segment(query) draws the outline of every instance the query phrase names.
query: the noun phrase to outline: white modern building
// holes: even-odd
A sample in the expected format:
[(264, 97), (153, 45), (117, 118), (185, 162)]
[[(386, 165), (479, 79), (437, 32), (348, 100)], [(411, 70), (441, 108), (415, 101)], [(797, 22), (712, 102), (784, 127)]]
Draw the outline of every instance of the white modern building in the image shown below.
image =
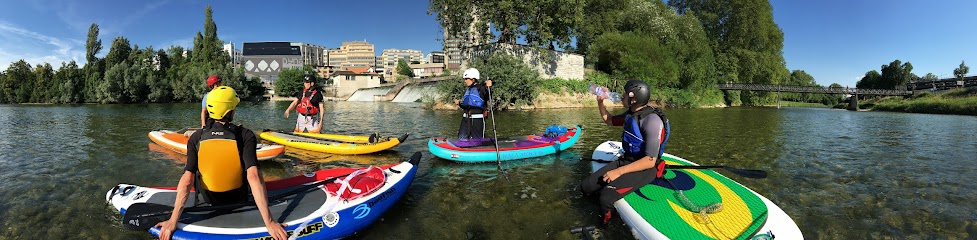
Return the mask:
[(235, 48), (235, 46), (232, 41), (231, 43), (225, 44), (223, 46), (223, 50), (228, 54), (232, 64), (237, 65), (237, 64), (241, 64), (241, 59), (243, 54), (241, 49)]

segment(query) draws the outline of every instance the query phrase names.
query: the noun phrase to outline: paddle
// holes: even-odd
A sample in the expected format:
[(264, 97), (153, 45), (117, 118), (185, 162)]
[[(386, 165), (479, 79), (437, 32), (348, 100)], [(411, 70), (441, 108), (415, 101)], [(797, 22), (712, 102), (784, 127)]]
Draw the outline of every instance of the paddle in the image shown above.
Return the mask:
[[(726, 166), (715, 165), (707, 166), (676, 165), (666, 165), (666, 168), (671, 169), (722, 169), (730, 172), (744, 177), (751, 178), (762, 179), (767, 177), (767, 173), (761, 170), (747, 169), (742, 169)], [(602, 163), (608, 163), (613, 162), (608, 160), (602, 160), (587, 158), (581, 158), (581, 160), (585, 160), (597, 162)]]
[(497, 157), (497, 163), (498, 171), (506, 178), (508, 178), (504, 170), (501, 165), (501, 160), (498, 142), (496, 127), (496, 123), (494, 119), (494, 111), (492, 98), (491, 91), (491, 87), (487, 87), (488, 97), (489, 99), (488, 104), (488, 108), (490, 112), (493, 130), (493, 142), (495, 146), (495, 150)]
[[(354, 143), (352, 142), (348, 142), (340, 140), (334, 139), (323, 138), (310, 136), (301, 135), (290, 132), (279, 130), (264, 129), (263, 131), (265, 132), (272, 131), (292, 136), (312, 139), (331, 142), (344, 143)], [(379, 142), (380, 138), (378, 134), (374, 133), (376, 134), (370, 136), (370, 144)]]
[[(146, 230), (152, 228), (157, 223), (168, 220), (173, 210), (173, 206), (151, 203), (134, 203), (127, 208), (122, 220), (123, 226), (128, 229), (133, 230)], [(183, 208), (183, 212), (203, 212), (214, 211), (231, 210), (247, 206), (254, 205), (254, 201), (245, 201), (236, 203), (212, 206)], [(315, 188), (321, 185), (342, 177), (343, 176), (337, 176), (293, 189), (289, 191), (272, 196), (267, 199), (271, 202)]]

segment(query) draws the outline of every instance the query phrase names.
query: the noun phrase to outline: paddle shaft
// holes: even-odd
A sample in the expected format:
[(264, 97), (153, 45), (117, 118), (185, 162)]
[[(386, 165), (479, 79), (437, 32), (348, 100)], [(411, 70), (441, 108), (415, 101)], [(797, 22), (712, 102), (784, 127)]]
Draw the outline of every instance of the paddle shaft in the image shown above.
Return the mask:
[(489, 98), (488, 105), (491, 116), (490, 117), (492, 122), (493, 136), (493, 141), (497, 158), (497, 169), (504, 175), (505, 173), (501, 165), (501, 160), (497, 136), (496, 123), (494, 117), (494, 113), (492, 101), (491, 91), (491, 87), (487, 87), (488, 95)]
[[(275, 130), (275, 132), (276, 132), (291, 136), (306, 138), (323, 141), (337, 143), (354, 143), (356, 142), (348, 142), (340, 140), (334, 139), (322, 138), (310, 136), (301, 135), (287, 132), (285, 131), (279, 130)], [(265, 131), (271, 131), (270, 129), (266, 129)], [(366, 144), (364, 143), (356, 143), (358, 144)]]
[[(749, 178), (766, 178), (767, 174), (765, 171), (752, 169), (741, 169), (727, 166), (715, 165), (702, 165), (698, 166), (688, 165), (665, 165), (665, 168), (670, 169), (722, 169), (741, 176)], [(596, 162), (601, 163), (609, 163), (613, 161), (608, 160), (603, 160), (588, 158), (581, 158), (581, 160), (587, 160)]]

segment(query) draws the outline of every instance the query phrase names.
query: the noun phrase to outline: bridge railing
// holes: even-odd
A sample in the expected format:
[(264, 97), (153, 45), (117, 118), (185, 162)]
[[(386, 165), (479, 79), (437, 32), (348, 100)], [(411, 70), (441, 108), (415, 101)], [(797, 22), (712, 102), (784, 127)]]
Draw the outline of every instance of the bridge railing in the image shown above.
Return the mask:
[(882, 95), (895, 96), (899, 96), (912, 95), (912, 91), (887, 89), (868, 89), (846, 88), (838, 88), (815, 86), (778, 85), (745, 83), (720, 83), (718, 86), (720, 90), (738, 90), (757, 91), (780, 92), (811, 93), (834, 94)]

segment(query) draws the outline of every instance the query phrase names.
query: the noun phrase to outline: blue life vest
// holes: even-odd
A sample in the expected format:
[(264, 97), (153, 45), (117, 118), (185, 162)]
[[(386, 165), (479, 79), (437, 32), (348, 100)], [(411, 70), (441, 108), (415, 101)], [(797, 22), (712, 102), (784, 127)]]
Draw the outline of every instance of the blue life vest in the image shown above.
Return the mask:
[(639, 124), (643, 118), (653, 113), (662, 119), (665, 134), (660, 144), (656, 165), (658, 177), (662, 176), (664, 169), (664, 162), (661, 157), (664, 154), (667, 141), (670, 134), (670, 126), (663, 112), (656, 108), (646, 107), (636, 112), (625, 116), (624, 131), (622, 135), (622, 145), (626, 155), (631, 156), (635, 161), (646, 155), (645, 150), (645, 140)]
[(481, 97), (476, 86), (470, 86), (463, 96), (462, 105), (464, 105), (486, 109), (486, 103)]

